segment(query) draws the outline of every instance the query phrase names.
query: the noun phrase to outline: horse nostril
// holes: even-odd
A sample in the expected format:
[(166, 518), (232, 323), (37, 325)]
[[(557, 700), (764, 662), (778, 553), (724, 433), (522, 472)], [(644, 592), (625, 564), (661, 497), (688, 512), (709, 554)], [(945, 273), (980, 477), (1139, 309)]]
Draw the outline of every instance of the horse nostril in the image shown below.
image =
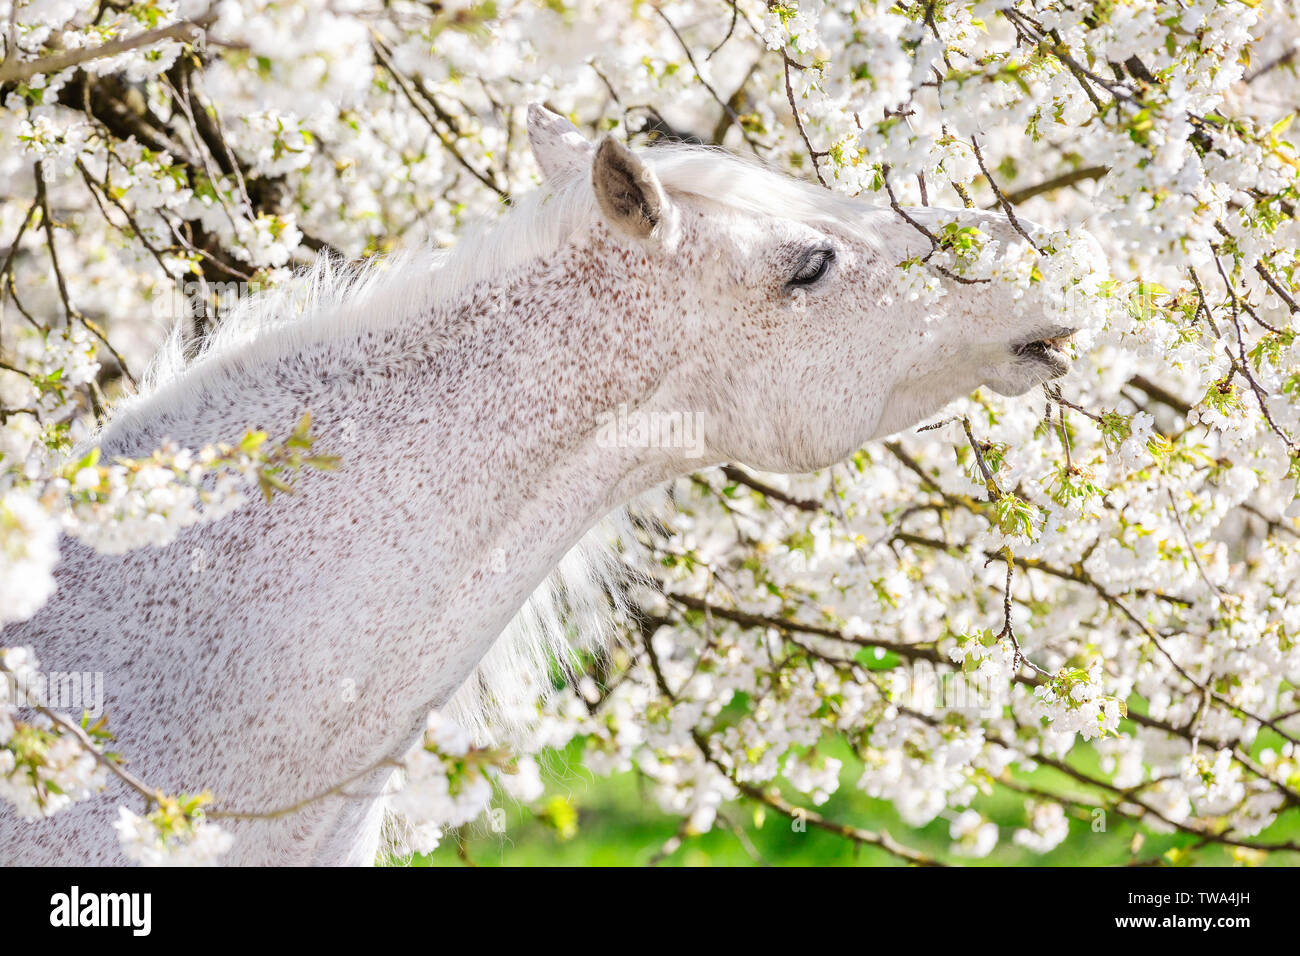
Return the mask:
[(1042, 340), (1050, 346), (1063, 350), (1067, 344), (1072, 341), (1075, 330), (1071, 329), (1064, 333), (1056, 336), (1047, 337)]
[(1017, 355), (1023, 355), (1027, 354), (1040, 355), (1050, 351), (1063, 352), (1077, 330), (1073, 328), (1058, 327), (1048, 331), (1047, 334), (1028, 340), (1023, 340), (1013, 345), (1012, 350)]

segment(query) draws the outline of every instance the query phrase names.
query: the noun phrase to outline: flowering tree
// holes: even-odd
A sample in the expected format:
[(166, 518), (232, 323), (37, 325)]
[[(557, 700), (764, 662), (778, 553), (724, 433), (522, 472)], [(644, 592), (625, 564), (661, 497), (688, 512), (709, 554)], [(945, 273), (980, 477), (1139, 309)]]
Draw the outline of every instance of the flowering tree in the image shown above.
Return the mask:
[[(393, 805), (410, 820), (405, 846), (424, 850), (492, 802), (494, 779), (527, 802), (543, 790), (531, 752), (579, 739), (585, 767), (597, 773), (636, 768), (687, 835), (713, 828), (721, 805), (737, 798), (912, 862), (937, 862), (906, 839), (816, 811), (841, 784), (845, 752), (861, 767), (855, 786), (892, 804), (909, 827), (949, 819), (953, 856), (988, 854), (1001, 838), (1042, 854), (1102, 812), (1244, 855), (1300, 850), (1283, 831), (1300, 801), (1300, 606), (1292, 602), (1300, 567), (1300, 353), (1291, 324), (1300, 291), (1300, 160), (1290, 141), (1300, 9), (1268, 0), (931, 2), (688, 0), (658, 4), (371, 1), (0, 2), (4, 58), (0, 65), (0, 295), (0, 626), (31, 617), (51, 595), (60, 532), (107, 552), (165, 544), (190, 523), (219, 520), (253, 491), (285, 491), (296, 469), (334, 464), (312, 445), (308, 420), (281, 446), (254, 431), (209, 449), (161, 448), (150, 460), (101, 462), (87, 439), (179, 319), (184, 347), (200, 341), (233, 297), (276, 284), (323, 253), (358, 259), (424, 241), (449, 245), (462, 221), (492, 216), (539, 179), (522, 134), (525, 105), (536, 101), (637, 144), (679, 139), (726, 145), (829, 189), (896, 207), (959, 205), (1009, 219), (1024, 243), (1002, 244), (974, 225), (914, 226), (930, 240), (929, 254), (898, 263), (901, 295), (934, 303), (948, 283), (998, 283), (1049, 294), (1077, 320), (1075, 372), (1040, 395), (1011, 400), (980, 391), (923, 428), (861, 450), (845, 466), (794, 479), (725, 466), (674, 483), (671, 511), (641, 521), (625, 638), (613, 652), (579, 660), (507, 755), (434, 716)], [(0, 794), (24, 815), (47, 815), (92, 794), (109, 773), (130, 778), (144, 806), (122, 811), (122, 845), (140, 862), (209, 860), (222, 852), (221, 795), (162, 795), (130, 776), (107, 742), (112, 729), (39, 702), (34, 715), (17, 707), (40, 676), (30, 649), (5, 648), (0, 686)], [(992, 790), (1024, 800), (1024, 825), (1006, 834), (971, 806)]]

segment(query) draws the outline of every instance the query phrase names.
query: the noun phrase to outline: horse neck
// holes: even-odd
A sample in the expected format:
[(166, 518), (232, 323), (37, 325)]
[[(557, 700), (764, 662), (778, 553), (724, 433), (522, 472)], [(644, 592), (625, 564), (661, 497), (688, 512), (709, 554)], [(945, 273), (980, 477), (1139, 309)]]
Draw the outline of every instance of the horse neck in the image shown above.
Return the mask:
[[(245, 771), (285, 756), (259, 753), (257, 741), (244, 741), (243, 767), (231, 779), (183, 781), (241, 790), (249, 803), (294, 797), (408, 747), (429, 708), (442, 705), (464, 680), (544, 576), (599, 517), (640, 491), (699, 464), (673, 448), (611, 446), (598, 438), (597, 417), (602, 410), (674, 404), (660, 385), (676, 354), (664, 337), (681, 297), (654, 295), (626, 258), (587, 246), (519, 271), (508, 281), (481, 287), (400, 324), (310, 346), (264, 366), (252, 365), (142, 421), (115, 444), (147, 446), (165, 435), (189, 446), (233, 437), (251, 423), (284, 434), (305, 408), (312, 410), (318, 449), (342, 458), (335, 473), (303, 472), (297, 493), (187, 532), (152, 569), (152, 589), (183, 590), (182, 603), (195, 620), (179, 625), (206, 631), (228, 646), (216, 658), (221, 675), (161, 674), (148, 678), (204, 686), (254, 702), (256, 725), (288, 727), (273, 743), (322, 771), (275, 784), (288, 794), (243, 785)], [(175, 577), (175, 565), (197, 550), (212, 556), (216, 573), (200, 585)], [(221, 720), (250, 727), (252, 715), (223, 704)], [(239, 596), (256, 593), (263, 607), (249, 609)], [(223, 555), (241, 555), (227, 567)]]

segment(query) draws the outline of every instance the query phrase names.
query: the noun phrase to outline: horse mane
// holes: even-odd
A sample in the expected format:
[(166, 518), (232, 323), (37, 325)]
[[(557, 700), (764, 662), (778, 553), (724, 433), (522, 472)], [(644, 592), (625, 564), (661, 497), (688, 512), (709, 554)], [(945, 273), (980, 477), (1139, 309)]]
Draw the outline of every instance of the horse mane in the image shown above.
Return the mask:
[[(118, 402), (113, 421), (129, 417), (135, 408), (182, 384), (192, 388), (195, 378), (235, 366), (260, 365), (275, 357), (342, 336), (399, 325), (432, 302), (449, 300), (479, 284), (556, 251), (576, 230), (592, 222), (597, 212), (591, 187), (581, 178), (539, 188), (512, 202), (505, 215), (467, 229), (452, 248), (438, 249), (422, 246), (349, 264), (327, 254), (283, 283), (241, 298), (204, 337), (196, 352), (183, 323), (175, 323), (135, 393)], [(644, 151), (668, 194), (686, 195), (754, 215), (774, 215), (806, 222), (843, 222), (864, 215), (860, 201), (786, 177), (757, 162), (714, 147), (667, 143)]]
[[(468, 230), (451, 249), (418, 248), (350, 264), (322, 255), (313, 266), (270, 289), (243, 298), (225, 314), (195, 350), (182, 322), (173, 327), (135, 392), (120, 401), (100, 436), (121, 429), (156, 403), (182, 400), (205, 379), (260, 364), (336, 337), (399, 325), (434, 302), (444, 301), (560, 248), (575, 231), (595, 220), (596, 208), (590, 184), (580, 178), (545, 186), (513, 202), (504, 217)], [(576, 652), (604, 653), (627, 611), (624, 596), (634, 575), (625, 556), (639, 548), (632, 515), (656, 511), (663, 499), (661, 491), (607, 516), (582, 538), (531, 596), (442, 711), (484, 743), (518, 739), (538, 724), (539, 702), (552, 694), (556, 674), (569, 676)], [(715, 148), (673, 144), (644, 151), (668, 193), (695, 197), (751, 214), (776, 215), (808, 222), (843, 221), (863, 214), (862, 204), (827, 190), (794, 181), (755, 162)]]

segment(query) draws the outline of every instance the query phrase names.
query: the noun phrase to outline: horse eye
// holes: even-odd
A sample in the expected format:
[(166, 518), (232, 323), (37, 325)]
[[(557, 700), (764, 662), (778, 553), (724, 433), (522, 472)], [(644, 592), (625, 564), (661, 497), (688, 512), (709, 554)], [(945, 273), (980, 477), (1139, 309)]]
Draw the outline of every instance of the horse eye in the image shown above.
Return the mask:
[(835, 258), (834, 250), (824, 248), (812, 251), (788, 283), (792, 286), (800, 286), (812, 284), (820, 279), (825, 275)]

